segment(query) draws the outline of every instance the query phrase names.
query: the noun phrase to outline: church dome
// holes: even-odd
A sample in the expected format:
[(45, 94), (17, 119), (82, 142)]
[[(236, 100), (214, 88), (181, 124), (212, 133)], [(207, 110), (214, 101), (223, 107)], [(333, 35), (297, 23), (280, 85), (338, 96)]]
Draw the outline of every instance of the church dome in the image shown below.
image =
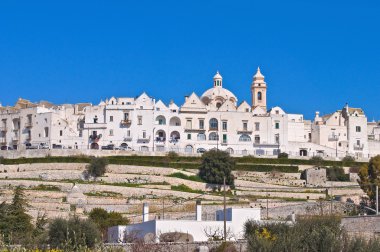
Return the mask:
[(217, 72), (213, 79), (214, 79), (214, 87), (209, 89), (202, 94), (201, 99), (205, 104), (208, 104), (213, 102), (216, 104), (221, 104), (228, 100), (236, 104), (237, 103), (237, 99), (235, 95), (230, 91), (222, 87), (222, 77), (219, 72)]

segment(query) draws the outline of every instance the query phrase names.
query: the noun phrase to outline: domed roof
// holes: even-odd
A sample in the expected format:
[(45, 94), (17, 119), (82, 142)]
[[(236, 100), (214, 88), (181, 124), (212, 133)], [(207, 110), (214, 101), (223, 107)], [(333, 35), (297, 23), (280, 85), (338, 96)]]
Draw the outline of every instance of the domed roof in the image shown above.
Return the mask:
[(214, 80), (217, 79), (222, 79), (222, 77), (219, 72), (218, 70), (217, 72), (214, 76), (213, 78)]
[(217, 97), (221, 97), (225, 99), (235, 98), (235, 102), (237, 100), (235, 95), (230, 91), (222, 87), (214, 87), (209, 89), (202, 94), (201, 99), (204, 97), (207, 97), (212, 100), (213, 99)]

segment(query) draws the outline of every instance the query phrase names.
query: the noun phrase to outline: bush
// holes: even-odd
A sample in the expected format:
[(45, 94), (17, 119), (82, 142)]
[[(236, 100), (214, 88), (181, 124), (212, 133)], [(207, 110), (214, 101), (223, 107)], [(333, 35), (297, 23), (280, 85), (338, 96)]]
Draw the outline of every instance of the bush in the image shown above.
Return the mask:
[(235, 246), (232, 242), (224, 242), (217, 247), (210, 250), (210, 252), (236, 252), (238, 251)]
[(101, 208), (93, 208), (89, 214), (89, 219), (93, 221), (98, 227), (102, 233), (103, 241), (105, 238), (107, 233), (107, 229), (110, 227), (120, 225), (128, 225), (129, 223), (129, 219), (123, 217), (120, 213), (114, 212), (110, 212), (110, 213), (105, 210)]
[(227, 185), (230, 185), (232, 189), (234, 186), (234, 177), (231, 172), (235, 166), (235, 161), (230, 157), (229, 153), (223, 151), (215, 150), (205, 152), (202, 156), (202, 160), (201, 164), (199, 168), (199, 175), (202, 179), (208, 183), (217, 184), (223, 184), (224, 177)]
[(344, 173), (344, 169), (340, 167), (330, 167), (332, 168), (327, 168), (326, 171), (327, 175), (327, 179), (330, 181), (349, 181), (349, 175)]
[(323, 159), (322, 157), (318, 156), (314, 156), (310, 158), (310, 160), (311, 164), (316, 166), (320, 166), (322, 165), (324, 160)]
[(283, 152), (282, 152), (278, 154), (278, 158), (281, 159), (288, 159), (288, 155), (289, 156), (287, 153)]
[(56, 248), (63, 249), (69, 251), (77, 251), (84, 247), (94, 248), (97, 242), (100, 242), (101, 238), (101, 235), (95, 223), (91, 220), (82, 220), (77, 217), (73, 217), (67, 220), (60, 218), (55, 219), (50, 223), (48, 232), (49, 234), (49, 243), (52, 248)]
[(106, 173), (106, 168), (108, 164), (108, 163), (107, 159), (103, 158), (102, 158), (95, 157), (91, 158), (90, 165), (89, 163), (86, 167), (87, 178), (89, 176), (91, 176), (95, 178), (102, 176)]

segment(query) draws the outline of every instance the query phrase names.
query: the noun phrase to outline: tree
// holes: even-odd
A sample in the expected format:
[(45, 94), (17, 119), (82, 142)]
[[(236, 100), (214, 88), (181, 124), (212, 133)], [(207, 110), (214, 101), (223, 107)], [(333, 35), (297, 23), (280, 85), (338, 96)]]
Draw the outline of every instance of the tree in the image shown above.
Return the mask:
[(314, 156), (310, 158), (310, 161), (312, 165), (318, 166), (318, 167), (322, 165), (324, 160), (323, 159), (321, 156)]
[(29, 214), (28, 216), (26, 207), (28, 206), (23, 190), (20, 186), (19, 186), (14, 189), (14, 195), (11, 204), (7, 204), (3, 202), (0, 206), (0, 231), (4, 237), (4, 241), (9, 244), (24, 244), (30, 242), (34, 228), (32, 222), (32, 218)]
[(91, 176), (92, 177), (96, 178), (102, 176), (106, 173), (106, 170), (108, 163), (107, 159), (100, 157), (92, 157), (89, 164), (86, 167), (86, 169), (85, 174), (87, 178)]
[(89, 218), (97, 225), (102, 234), (103, 239), (104, 241), (107, 232), (107, 228), (118, 225), (128, 225), (129, 223), (129, 219), (125, 218), (119, 213), (115, 212), (111, 212), (109, 213), (105, 210), (101, 208), (93, 208), (89, 214)]
[(234, 185), (234, 177), (231, 172), (235, 166), (235, 161), (230, 157), (229, 153), (223, 151), (217, 150), (211, 150), (206, 152), (202, 155), (202, 159), (201, 164), (199, 170), (199, 175), (202, 179), (208, 183), (219, 184), (223, 184), (223, 178), (226, 177), (226, 184), (231, 186), (233, 189)]
[(95, 223), (91, 220), (81, 220), (76, 216), (67, 220), (60, 218), (55, 219), (50, 223), (48, 232), (49, 234), (49, 243), (52, 248), (56, 248), (63, 249), (66, 251), (75, 251), (79, 250), (84, 247), (93, 248), (101, 239), (101, 235)]
[(378, 155), (372, 158), (371, 158), (368, 164), (363, 164), (360, 169), (358, 174), (360, 179), (358, 180), (359, 184), (362, 189), (369, 197), (372, 201), (375, 201), (376, 195), (376, 185), (380, 187), (380, 155)]

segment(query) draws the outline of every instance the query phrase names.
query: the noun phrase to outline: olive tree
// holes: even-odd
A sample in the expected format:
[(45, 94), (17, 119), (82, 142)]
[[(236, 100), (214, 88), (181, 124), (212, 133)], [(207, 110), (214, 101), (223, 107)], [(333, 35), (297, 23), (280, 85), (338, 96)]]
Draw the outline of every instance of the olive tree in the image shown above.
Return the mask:
[(202, 155), (202, 159), (201, 164), (199, 170), (199, 175), (202, 179), (208, 183), (219, 184), (223, 184), (224, 177), (226, 180), (226, 184), (234, 187), (234, 177), (232, 171), (235, 166), (235, 161), (230, 157), (229, 153), (223, 151), (217, 150), (211, 150), (206, 152)]

